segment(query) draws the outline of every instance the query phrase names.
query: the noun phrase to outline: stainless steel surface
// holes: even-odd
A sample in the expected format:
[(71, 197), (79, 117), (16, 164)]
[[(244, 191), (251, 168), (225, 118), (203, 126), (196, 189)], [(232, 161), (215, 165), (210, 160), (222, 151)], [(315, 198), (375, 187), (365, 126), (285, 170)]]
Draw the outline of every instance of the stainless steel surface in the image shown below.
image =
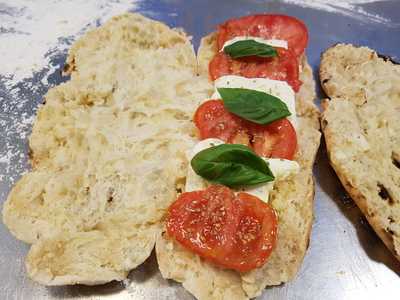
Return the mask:
[[(318, 299), (331, 300), (350, 299), (400, 299), (400, 265), (392, 256), (368, 225), (355, 205), (345, 194), (337, 178), (327, 162), (326, 153), (322, 144), (315, 168), (316, 181), (315, 218), (310, 247), (303, 264), (295, 280), (282, 286), (266, 289), (260, 299)], [(196, 48), (200, 37), (215, 29), (216, 25), (228, 18), (258, 12), (272, 12), (292, 15), (300, 18), (308, 24), (310, 39), (307, 54), (316, 74), (321, 52), (332, 44), (339, 42), (349, 42), (359, 45), (365, 45), (396, 58), (400, 58), (400, 1), (390, 1), (365, 4), (363, 8), (372, 14), (377, 14), (392, 19), (391, 25), (325, 11), (273, 1), (198, 1), (172, 0), (168, 1), (145, 1), (138, 10), (153, 18), (163, 21), (172, 26), (182, 27), (192, 36)], [(179, 284), (161, 279), (153, 256), (139, 268), (133, 271), (126, 283), (112, 283), (98, 287), (43, 287), (26, 278), (23, 261), (29, 246), (16, 240), (7, 230), (4, 225), (0, 223), (0, 299), (44, 299), (63, 298), (94, 299), (193, 299)], [(20, 92), (16, 95), (5, 83), (5, 78), (0, 78), (0, 121), (9, 125), (12, 119), (21, 118), (22, 113), (33, 114), (47, 88), (41, 82), (43, 74), (39, 73), (29, 80), (37, 83), (38, 89), (34, 92), (24, 89), (24, 82), (20, 83)], [(19, 176), (27, 164), (8, 170), (4, 164), (0, 163), (0, 175), (4, 175), (0, 182), (0, 200), (4, 201), (12, 185), (11, 177)], [(16, 149), (22, 153), (26, 162), (27, 141), (13, 134), (12, 129), (7, 132), (0, 127), (0, 151), (4, 150), (6, 141), (15, 145)], [(8, 105), (28, 96), (32, 101), (20, 108)], [(52, 63), (61, 67), (66, 54), (52, 58)], [(61, 80), (58, 69), (49, 79), (49, 83), (57, 83)], [(0, 14), (8, 13), (0, 9)]]

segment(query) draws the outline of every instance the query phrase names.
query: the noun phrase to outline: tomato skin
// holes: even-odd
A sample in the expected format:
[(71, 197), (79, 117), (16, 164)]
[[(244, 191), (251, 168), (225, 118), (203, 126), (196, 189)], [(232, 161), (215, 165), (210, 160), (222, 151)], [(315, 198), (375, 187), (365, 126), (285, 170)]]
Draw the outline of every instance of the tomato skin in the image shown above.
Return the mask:
[(194, 117), (194, 122), (199, 131), (200, 139), (213, 138), (219, 138), (227, 143), (242, 144), (251, 147), (259, 156), (288, 159), (293, 159), (297, 146), (297, 139), (296, 132), (291, 123), (286, 119), (277, 120), (267, 125), (259, 125), (242, 119), (226, 110), (223, 104), (222, 100), (210, 100), (203, 103), (196, 111)]
[(308, 32), (307, 28), (303, 22), (293, 17), (282, 15), (276, 15), (261, 14), (257, 15), (252, 15), (229, 20), (219, 26), (217, 44), (219, 51), (225, 42), (237, 36), (250, 36), (261, 37), (267, 39), (279, 39), (288, 41), (288, 48), (292, 50), (296, 56), (300, 56), (304, 51), (308, 42)]
[(295, 92), (297, 93), (302, 83), (299, 79), (299, 65), (298, 58), (290, 51), (283, 49), (277, 49), (278, 53), (278, 57), (266, 58), (251, 56), (237, 59), (233, 59), (228, 55), (223, 52), (218, 52), (209, 63), (209, 71), (210, 79), (213, 81), (222, 76), (229, 75), (236, 75), (248, 78), (267, 78), (276, 80), (285, 81), (292, 87)]
[(256, 197), (245, 193), (234, 194), (228, 187), (218, 186), (211, 186), (205, 190), (186, 193), (181, 194), (168, 210), (167, 225), (167, 233), (185, 248), (197, 254), (207, 260), (221, 267), (232, 269), (243, 272), (262, 266), (268, 258), (276, 244), (277, 234), (277, 216), (271, 207)]

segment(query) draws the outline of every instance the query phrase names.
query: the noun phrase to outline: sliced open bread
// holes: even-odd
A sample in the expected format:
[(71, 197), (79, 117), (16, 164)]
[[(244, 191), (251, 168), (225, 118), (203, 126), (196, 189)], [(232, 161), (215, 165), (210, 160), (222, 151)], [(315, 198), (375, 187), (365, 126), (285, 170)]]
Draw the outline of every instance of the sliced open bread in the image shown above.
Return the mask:
[[(158, 238), (156, 245), (157, 259), (162, 276), (182, 282), (183, 286), (199, 299), (247, 299), (260, 295), (265, 286), (278, 285), (293, 279), (299, 269), (309, 243), (311, 229), (313, 218), (314, 185), (312, 173), (312, 168), (320, 140), (319, 123), (319, 112), (314, 104), (315, 94), (315, 85), (310, 67), (304, 57), (301, 66), (301, 79), (304, 83), (296, 96), (296, 107), (299, 124), (297, 132), (299, 145), (295, 159), (301, 166), (301, 172), (291, 179), (278, 182), (271, 195), (271, 203), (278, 213), (278, 239), (277, 246), (264, 266), (246, 273), (241, 273), (221, 269), (204, 261), (199, 257), (183, 248), (164, 234)], [(199, 71), (204, 77), (208, 76), (208, 64), (217, 51), (216, 44), (216, 34), (214, 33), (202, 39), (200, 48), (198, 53)]]
[(200, 101), (209, 94), (210, 85), (207, 80), (197, 76), (197, 62), (193, 48), (187, 36), (160, 23), (136, 14), (125, 14), (113, 18), (103, 26), (87, 33), (73, 45), (69, 53), (67, 72), (71, 73), (71, 80), (50, 90), (45, 97), (45, 104), (39, 109), (30, 139), (32, 153), (33, 169), (22, 177), (10, 193), (3, 209), (3, 221), (14, 235), (25, 242), (33, 244), (26, 260), (28, 274), (34, 280), (47, 285), (78, 284), (98, 284), (125, 278), (129, 271), (139, 265), (150, 255), (161, 228), (162, 219), (170, 203), (174, 200), (186, 173), (187, 160), (185, 151), (192, 148), (196, 141), (194, 127), (191, 122), (192, 114)]
[(327, 50), (323, 55), (320, 68), (321, 85), (329, 98), (325, 101), (321, 124), (324, 134), (331, 164), (343, 185), (347, 191), (359, 207), (378, 235), (397, 258), (400, 259), (400, 121), (400, 66), (385, 58), (381, 58), (375, 51), (365, 47), (356, 47), (352, 45), (339, 44)]

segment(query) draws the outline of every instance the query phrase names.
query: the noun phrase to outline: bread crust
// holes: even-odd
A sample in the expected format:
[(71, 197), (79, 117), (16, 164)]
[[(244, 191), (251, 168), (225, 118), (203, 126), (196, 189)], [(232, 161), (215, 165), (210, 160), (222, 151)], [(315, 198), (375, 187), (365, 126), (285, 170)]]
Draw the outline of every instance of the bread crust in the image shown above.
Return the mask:
[(374, 51), (365, 47), (356, 47), (352, 45), (338, 44), (326, 50), (322, 56), (320, 71), (321, 85), (329, 98), (324, 101), (321, 125), (325, 137), (328, 154), (331, 164), (344, 187), (360, 209), (377, 234), (396, 258), (400, 260), (400, 227), (399, 203), (400, 193), (399, 184), (400, 180), (399, 167), (396, 162), (400, 148), (400, 142), (398, 138), (398, 120), (400, 116), (400, 99), (396, 94), (400, 80), (400, 68), (387, 59), (380, 56)]
[[(202, 259), (179, 246), (176, 242), (169, 239), (166, 234), (159, 236), (156, 243), (156, 252), (160, 270), (163, 276), (183, 283), (183, 286), (199, 299), (233, 299), (230, 293), (235, 292), (235, 299), (246, 299), (258, 296), (266, 286), (277, 285), (293, 279), (299, 269), (309, 243), (313, 218), (314, 184), (312, 173), (312, 168), (320, 141), (319, 122), (319, 111), (314, 103), (315, 95), (315, 85), (311, 69), (304, 55), (302, 58), (300, 78), (303, 82), (301, 89), (296, 95), (296, 110), (298, 114), (299, 126), (297, 131), (299, 144), (297, 153), (295, 158), (301, 166), (301, 173), (288, 180), (278, 182), (271, 196), (271, 203), (278, 213), (279, 219), (278, 226), (278, 245), (265, 265), (258, 269), (242, 274), (221, 269), (203, 261)], [(208, 64), (216, 52), (216, 33), (211, 33), (202, 39), (198, 54), (198, 72), (201, 76), (208, 77)], [(232, 289), (228, 289), (223, 293), (219, 282), (225, 282), (227, 276), (232, 277)], [(208, 288), (204, 287), (204, 276), (197, 276), (194, 274), (204, 274), (204, 268), (207, 268), (207, 274), (211, 274), (208, 279), (209, 284)], [(200, 285), (204, 289), (198, 289)], [(208, 293), (203, 291), (208, 289)]]

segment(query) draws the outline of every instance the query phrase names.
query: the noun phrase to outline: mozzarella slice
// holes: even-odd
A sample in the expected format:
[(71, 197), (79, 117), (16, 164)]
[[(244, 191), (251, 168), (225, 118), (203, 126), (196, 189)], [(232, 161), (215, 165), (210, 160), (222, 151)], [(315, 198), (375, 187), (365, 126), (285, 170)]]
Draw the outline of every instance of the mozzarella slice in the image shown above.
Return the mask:
[(198, 153), (203, 150), (210, 148), (214, 146), (217, 146), (225, 143), (224, 141), (216, 138), (209, 138), (200, 141), (196, 144), (192, 150), (188, 155), (189, 161)]
[(268, 162), (270, 170), (271, 170), (277, 180), (280, 180), (285, 179), (291, 176), (291, 175), (299, 173), (300, 169), (300, 165), (295, 161), (291, 160), (275, 158), (266, 158), (262, 158), (267, 162)]
[(272, 39), (264, 39), (259, 37), (245, 36), (238, 36), (225, 42), (221, 50), (223, 52), (224, 48), (235, 43), (235, 42), (247, 40), (253, 40), (259, 43), (261, 43), (274, 47), (283, 48), (288, 49), (288, 42), (284, 40)]
[(187, 155), (189, 163), (187, 172), (185, 188), (185, 192), (189, 192), (197, 190), (201, 190), (205, 189), (208, 185), (208, 181), (204, 179), (200, 176), (195, 173), (190, 164), (190, 162), (195, 155), (199, 152), (205, 149), (215, 146), (220, 145), (225, 143), (222, 140), (213, 138), (208, 138), (197, 143), (189, 154)]
[(286, 104), (291, 114), (288, 118), (292, 124), (296, 129), (297, 125), (295, 102), (295, 94), (292, 88), (287, 82), (283, 81), (274, 80), (265, 78), (246, 78), (241, 76), (233, 75), (226, 75), (228, 76), (223, 76), (215, 80), (215, 91), (211, 98), (214, 99), (220, 99), (221, 97), (217, 89), (220, 88), (239, 88), (250, 89), (266, 93), (274, 96), (278, 98)]
[[(269, 198), (269, 193), (273, 190), (274, 184), (276, 181), (288, 178), (290, 176), (298, 173), (300, 168), (299, 164), (294, 161), (282, 159), (266, 158), (262, 158), (268, 163), (271, 170), (275, 177), (275, 181), (268, 182), (253, 186), (236, 189), (236, 191), (243, 191), (260, 198), (263, 202), (268, 202)], [(210, 183), (195, 173), (190, 164), (189, 163), (186, 179), (185, 192), (188, 192), (205, 189)], [(205, 149), (225, 143), (222, 140), (211, 138), (203, 140), (196, 144), (192, 151), (188, 156), (189, 161), (199, 152)]]
[(275, 180), (270, 182), (264, 183), (257, 185), (240, 189), (240, 190), (255, 196), (259, 198), (268, 204), (269, 198), (269, 193), (273, 190), (275, 182), (286, 179), (293, 175), (297, 174), (299, 172), (300, 168), (299, 164), (295, 161), (283, 159), (270, 158), (266, 158), (262, 157), (269, 165), (269, 167), (275, 178)]

